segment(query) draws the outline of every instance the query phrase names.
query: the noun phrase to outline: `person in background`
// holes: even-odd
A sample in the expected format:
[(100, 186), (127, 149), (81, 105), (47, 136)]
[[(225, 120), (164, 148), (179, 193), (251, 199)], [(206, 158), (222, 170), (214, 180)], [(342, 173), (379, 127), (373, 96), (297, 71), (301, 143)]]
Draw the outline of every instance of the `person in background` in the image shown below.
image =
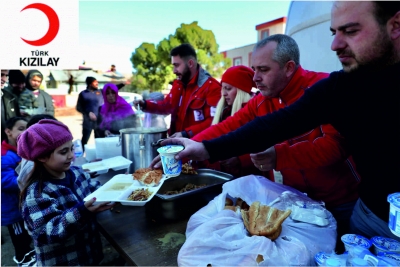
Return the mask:
[(54, 116), (54, 107), (52, 98), (48, 93), (41, 89), (40, 90), (40, 86), (43, 80), (43, 76), (42, 73), (37, 70), (31, 70), (27, 73), (25, 82), (26, 84), (26, 89), (28, 89), (36, 94), (37, 92), (37, 98), (38, 106), (39, 110), (43, 110), (40, 113), (49, 115)]
[(170, 55), (174, 73), (177, 77), (173, 84), (170, 92), (163, 101), (148, 101), (140, 100), (134, 102), (135, 107), (138, 103), (144, 112), (158, 114), (167, 115), (171, 114), (171, 124), (168, 132), (170, 137), (186, 137), (190, 138), (210, 126), (215, 112), (215, 108), (221, 96), (221, 84), (215, 79), (198, 64), (196, 52), (190, 44), (181, 44), (171, 50)]
[[(314, 200), (323, 201), (336, 220), (338, 233), (337, 252), (344, 252), (344, 246), (339, 237), (349, 231), (349, 223), (353, 208), (358, 197), (357, 191), (360, 178), (356, 171), (356, 167), (352, 159), (349, 155), (345, 141), (341, 135), (330, 125), (323, 124), (301, 135), (278, 144), (256, 154), (250, 154), (249, 161), (261, 171), (270, 171), (275, 170), (281, 172), (283, 179), (283, 183), (305, 193)], [(265, 115), (293, 104), (305, 93), (306, 89), (321, 79), (328, 77), (327, 73), (314, 72), (303, 69), (300, 64), (300, 51), (294, 39), (289, 36), (281, 34), (276, 34), (259, 41), (254, 47), (252, 55), (252, 66), (255, 70), (254, 80), (261, 93), (251, 100), (246, 106), (224, 122), (211, 127), (192, 139), (196, 141), (208, 140), (231, 132), (253, 120), (258, 116)]]
[(120, 79), (118, 78), (122, 78), (124, 77), (122, 73), (118, 72), (116, 69), (116, 65), (112, 64), (109, 70), (107, 70), (107, 73), (112, 73), (110, 74), (116, 77), (114, 78)]
[[(217, 124), (232, 116), (249, 102), (248, 101), (254, 96), (251, 90), (256, 86), (253, 80), (254, 72), (250, 67), (242, 66), (234, 66), (227, 69), (221, 77), (221, 83), (222, 87), (221, 92), (221, 97), (217, 105), (215, 115), (211, 125)], [(205, 166), (202, 166), (202, 162), (198, 162), (198, 167), (203, 167), (214, 169), (229, 173), (237, 177), (253, 174), (262, 175), (269, 177), (269, 173), (263, 173), (254, 166), (250, 158), (249, 154), (238, 157), (235, 157), (212, 164), (204, 162)], [(204, 131), (193, 137), (193, 140), (197, 140), (197, 137), (204, 138), (208, 134), (202, 135)], [(213, 132), (212, 130), (207, 132)]]
[(71, 73), (70, 76), (68, 80), (69, 87), (68, 94), (71, 94), (73, 91), (73, 87), (75, 83), (74, 78), (74, 77)]
[(72, 141), (73, 137), (67, 126), (60, 122), (53, 120), (43, 119), (28, 128), (18, 139), (18, 155), (35, 163), (34, 169), (30, 174), (20, 195), (22, 214), (26, 227), (34, 242), (34, 246), (38, 266), (98, 266), (103, 257), (102, 244), (96, 221), (96, 213), (109, 209), (114, 207), (107, 202), (95, 205), (96, 197), (84, 202), (83, 199), (100, 187), (100, 182), (91, 179), (89, 175), (79, 167), (71, 166), (74, 155), (74, 149)]
[(20, 163), (21, 158), (17, 153), (17, 138), (26, 128), (27, 123), (24, 117), (14, 117), (7, 120), (5, 131), (7, 135), (7, 140), (2, 141), (1, 152), (1, 226), (7, 226), (15, 251), (14, 262), (19, 266), (32, 266), (35, 262), (35, 254), (31, 247), (32, 240), (25, 228), (24, 223), (19, 208), (19, 190), (17, 182), (17, 174), (15, 170)]
[(97, 124), (99, 125), (97, 130), (100, 137), (104, 137), (109, 136), (113, 134), (118, 135), (120, 129), (124, 128), (124, 119), (134, 114), (132, 107), (127, 101), (118, 94), (118, 89), (116, 85), (111, 83), (108, 83), (104, 85), (102, 92), (104, 104), (100, 108)]
[(18, 102), (18, 97), (8, 90), (6, 90), (6, 85), (8, 81), (9, 70), (3, 70), (2, 68), (1, 73), (1, 141), (7, 140), (7, 136), (5, 132), (6, 125), (6, 121), (13, 117), (20, 117), (21, 115)]
[(88, 76), (86, 79), (87, 88), (79, 93), (76, 108), (78, 112), (82, 113), (83, 117), (82, 130), (82, 137), (81, 141), (83, 150), (89, 139), (93, 130), (96, 138), (100, 137), (96, 130), (97, 126), (97, 118), (100, 106), (104, 104), (102, 93), (102, 91), (98, 89), (98, 81), (94, 77)]
[[(400, 115), (399, 111), (400, 101), (400, 1), (371, 1), (359, 2), (335, 1), (331, 13), (331, 31), (334, 37), (330, 48), (335, 51), (343, 67), (342, 71), (332, 72), (329, 77), (315, 84), (295, 103), (283, 109), (264, 116), (258, 117), (235, 131), (221, 137), (200, 143), (184, 138), (167, 139), (160, 145), (175, 144), (185, 145), (185, 149), (176, 156), (176, 158), (188, 157), (193, 160), (203, 160), (208, 159), (212, 162), (237, 155), (253, 152), (266, 148), (307, 131), (321, 124), (331, 123), (349, 143), (350, 150), (362, 179), (358, 189), (359, 197), (353, 211), (350, 222), (350, 233), (358, 234), (368, 238), (379, 236), (391, 238), (400, 241), (400, 237), (392, 232), (389, 226), (389, 209), (388, 196), (400, 191), (400, 164)], [(158, 162), (156, 158), (151, 164)], [(235, 145), (235, 150), (230, 149)]]
[(33, 109), (38, 108), (38, 104), (37, 100), (35, 96), (31, 91), (26, 89), (25, 79), (25, 75), (19, 70), (9, 70), (9, 85), (7, 89), (8, 90), (18, 97), (18, 102), (20, 109), (21, 115), (28, 118), (32, 115), (28, 112), (24, 111), (24, 109), (32, 110)]

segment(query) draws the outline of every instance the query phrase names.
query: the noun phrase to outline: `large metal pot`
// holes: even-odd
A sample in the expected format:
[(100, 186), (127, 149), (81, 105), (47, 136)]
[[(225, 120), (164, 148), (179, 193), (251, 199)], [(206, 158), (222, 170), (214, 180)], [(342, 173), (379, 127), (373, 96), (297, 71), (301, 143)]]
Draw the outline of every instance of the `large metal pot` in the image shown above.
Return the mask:
[(146, 128), (139, 127), (134, 128), (120, 129), (120, 138), (122, 150), (122, 156), (132, 161), (128, 171), (131, 173), (140, 168), (144, 168), (148, 167), (153, 159), (158, 155), (157, 148), (152, 146), (152, 143), (162, 138), (167, 138), (167, 128), (152, 127)]

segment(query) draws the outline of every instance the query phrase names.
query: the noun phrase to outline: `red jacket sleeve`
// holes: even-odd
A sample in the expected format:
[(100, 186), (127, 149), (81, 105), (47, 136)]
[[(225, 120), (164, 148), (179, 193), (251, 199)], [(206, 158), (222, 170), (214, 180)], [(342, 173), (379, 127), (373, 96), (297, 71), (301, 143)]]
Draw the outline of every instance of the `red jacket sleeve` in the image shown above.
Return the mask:
[(161, 101), (147, 100), (146, 102), (146, 106), (144, 110), (146, 112), (155, 114), (168, 115), (172, 113), (175, 107), (177, 107), (182, 92), (180, 91), (182, 87), (181, 81), (175, 80), (171, 89), (169, 93), (165, 98), (165, 99)]
[(203, 109), (204, 119), (201, 123), (194, 124), (184, 129), (189, 135), (191, 137), (201, 132), (205, 129), (206, 129), (211, 125), (213, 118), (211, 115), (211, 107), (216, 107), (221, 96), (221, 85), (215, 80), (211, 79), (207, 82), (211, 81), (211, 84), (207, 90), (208, 90), (205, 95), (206, 95), (206, 101), (205, 105)]
[(281, 143), (274, 146), (276, 151), (276, 155), (277, 161), (275, 170), (280, 171), (286, 169), (295, 169), (299, 170), (331, 165), (337, 162), (342, 162), (347, 159), (349, 155), (346, 151), (346, 146), (344, 138), (330, 125), (322, 125), (319, 129), (315, 129), (312, 131), (320, 130), (323, 136), (319, 136), (312, 140), (305, 140), (291, 144), (289, 140)]
[(212, 139), (228, 133), (242, 126), (252, 120), (257, 116), (253, 111), (257, 110), (256, 105), (256, 96), (248, 102), (249, 103), (234, 114), (234, 115), (229, 117), (223, 121), (206, 129), (198, 134), (191, 139), (198, 142), (206, 140)]

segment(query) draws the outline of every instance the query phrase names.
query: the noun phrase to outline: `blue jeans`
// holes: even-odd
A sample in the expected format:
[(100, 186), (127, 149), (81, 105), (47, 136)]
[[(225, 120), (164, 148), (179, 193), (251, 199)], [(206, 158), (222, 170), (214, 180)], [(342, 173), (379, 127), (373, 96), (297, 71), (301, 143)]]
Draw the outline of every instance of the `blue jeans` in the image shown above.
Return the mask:
[(388, 223), (384, 221), (378, 217), (372, 212), (368, 208), (359, 198), (354, 208), (353, 213), (350, 220), (350, 233), (361, 235), (369, 239), (375, 236), (379, 236), (391, 238), (400, 241), (400, 237), (393, 234), (388, 227)]

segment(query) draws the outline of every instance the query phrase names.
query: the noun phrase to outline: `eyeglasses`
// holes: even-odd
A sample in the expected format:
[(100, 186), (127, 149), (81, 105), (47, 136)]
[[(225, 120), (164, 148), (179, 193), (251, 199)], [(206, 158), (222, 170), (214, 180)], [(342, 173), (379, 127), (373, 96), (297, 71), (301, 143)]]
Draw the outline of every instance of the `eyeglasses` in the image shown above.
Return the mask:
[(113, 91), (108, 91), (107, 90), (106, 95), (114, 94), (113, 95), (117, 94)]
[(1, 73), (1, 77), (8, 77), (10, 75), (3, 73)]

